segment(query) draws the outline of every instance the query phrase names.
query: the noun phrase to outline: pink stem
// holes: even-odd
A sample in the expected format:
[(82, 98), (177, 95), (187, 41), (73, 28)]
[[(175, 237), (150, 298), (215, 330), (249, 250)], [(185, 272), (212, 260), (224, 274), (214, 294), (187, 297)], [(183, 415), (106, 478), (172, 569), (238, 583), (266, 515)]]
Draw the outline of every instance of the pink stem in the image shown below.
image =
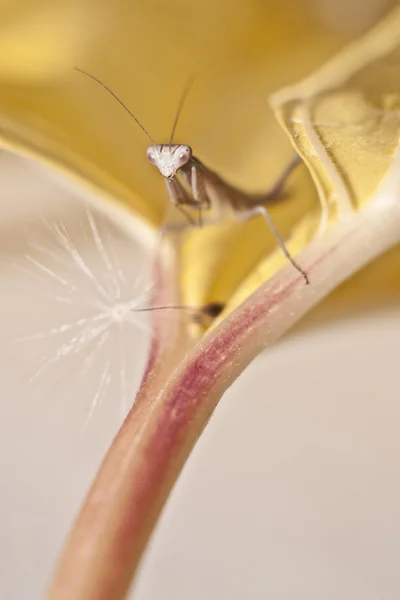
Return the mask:
[(143, 551), (167, 497), (194, 445), (199, 437), (224, 391), (257, 353), (287, 330), (296, 320), (340, 282), (369, 260), (387, 249), (399, 239), (398, 215), (383, 220), (372, 210), (341, 231), (341, 235), (314, 243), (313, 263), (308, 271), (313, 285), (307, 287), (290, 267), (261, 289), (190, 352), (163, 387), (155, 385), (151, 373), (140, 390), (135, 404), (116, 437), (97, 476), (80, 515), (75, 524), (48, 596), (48, 600), (122, 600), (127, 592)]

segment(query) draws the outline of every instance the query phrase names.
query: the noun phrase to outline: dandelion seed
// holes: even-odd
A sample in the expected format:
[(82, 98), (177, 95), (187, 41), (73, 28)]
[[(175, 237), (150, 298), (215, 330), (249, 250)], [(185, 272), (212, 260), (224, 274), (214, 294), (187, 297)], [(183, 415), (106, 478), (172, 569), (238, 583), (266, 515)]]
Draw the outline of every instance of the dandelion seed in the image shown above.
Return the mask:
[[(136, 274), (126, 256), (132, 257), (132, 242), (107, 225), (88, 208), (83, 209), (78, 226), (70, 227), (66, 222), (41, 219), (43, 239), (31, 240), (27, 242), (29, 250), (17, 264), (35, 277), (29, 281), (29, 294), (44, 299), (48, 309), (43, 311), (43, 315), (49, 314), (49, 326), (39, 331), (28, 333), (13, 340), (21, 344), (43, 344), (47, 347), (29, 381), (42, 389), (44, 384), (55, 383), (55, 377), (61, 393), (67, 394), (71, 386), (79, 386), (80, 397), (90, 394), (87, 411), (82, 430), (86, 431), (89, 423), (112, 387), (114, 398), (116, 391), (120, 398), (119, 409), (125, 415), (134, 396), (135, 378), (128, 371), (129, 354), (140, 330), (146, 334), (150, 343), (150, 328), (146, 321), (146, 313), (134, 314), (139, 307), (143, 311), (151, 299), (155, 282), (144, 284), (145, 268)], [(26, 321), (28, 325), (38, 317), (32, 314)], [(35, 304), (26, 296), (27, 309)]]
[[(136, 383), (140, 381), (140, 369), (145, 367), (145, 347), (157, 333), (148, 324), (148, 311), (161, 310), (166, 319), (178, 318), (176, 309), (189, 308), (180, 306), (149, 307), (156, 285), (154, 281), (146, 281), (147, 268), (133, 269), (132, 258), (137, 252), (137, 247), (132, 247), (133, 242), (87, 207), (80, 210), (78, 222), (40, 219), (42, 227), (35, 237), (25, 242), (28, 249), (15, 264), (25, 272), (23, 296), (28, 313), (18, 320), (18, 326), (24, 328), (23, 335), (14, 338), (20, 352), (34, 352), (34, 368), (30, 369), (29, 380), (43, 398), (44, 387), (56, 387), (55, 398), (79, 398), (85, 408), (82, 431), (86, 431), (97, 410), (108, 410), (110, 403), (104, 402), (107, 397), (120, 400), (114, 404), (120, 418), (125, 416), (133, 401)], [(159, 251), (164, 232), (160, 232), (155, 251)], [(32, 331), (32, 325), (38, 320), (41, 328)], [(184, 313), (194, 320), (193, 308)], [(144, 334), (146, 341), (138, 343), (137, 337)], [(163, 344), (173, 344), (173, 339), (163, 340)], [(70, 393), (73, 387), (77, 393)]]

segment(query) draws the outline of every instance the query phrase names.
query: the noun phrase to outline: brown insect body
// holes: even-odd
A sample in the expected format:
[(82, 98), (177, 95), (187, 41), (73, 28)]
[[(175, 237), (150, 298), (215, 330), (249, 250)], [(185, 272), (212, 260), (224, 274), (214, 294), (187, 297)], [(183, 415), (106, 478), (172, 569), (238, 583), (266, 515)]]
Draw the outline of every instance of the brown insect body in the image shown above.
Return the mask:
[(206, 167), (198, 158), (192, 157), (190, 164), (186, 165), (182, 168), (182, 174), (187, 184), (191, 186), (192, 178), (192, 172), (193, 167), (198, 167), (201, 176), (197, 175), (197, 179), (203, 178), (204, 195), (203, 200), (205, 208), (212, 206), (225, 205), (236, 216), (242, 212), (247, 212), (249, 208), (272, 204), (282, 199), (283, 193), (283, 188), (287, 178), (294, 168), (301, 162), (297, 155), (282, 175), (278, 179), (267, 193), (250, 194), (231, 185), (215, 172)]
[[(191, 147), (186, 145), (172, 144), (154, 145), (148, 148), (147, 153), (149, 161), (158, 168), (165, 181), (171, 202), (182, 212), (191, 225), (203, 225), (203, 211), (213, 208), (213, 221), (218, 223), (225, 214), (229, 213), (239, 221), (246, 221), (258, 215), (263, 216), (283, 252), (287, 258), (303, 277), (306, 283), (309, 283), (308, 276), (292, 257), (271, 218), (266, 206), (282, 198), (286, 181), (294, 169), (301, 161), (297, 155), (293, 158), (267, 193), (251, 195), (229, 184), (215, 172), (209, 169), (193, 155)], [(197, 224), (184, 209), (185, 205), (199, 210), (199, 218)], [(179, 180), (178, 175), (182, 175), (186, 188)]]

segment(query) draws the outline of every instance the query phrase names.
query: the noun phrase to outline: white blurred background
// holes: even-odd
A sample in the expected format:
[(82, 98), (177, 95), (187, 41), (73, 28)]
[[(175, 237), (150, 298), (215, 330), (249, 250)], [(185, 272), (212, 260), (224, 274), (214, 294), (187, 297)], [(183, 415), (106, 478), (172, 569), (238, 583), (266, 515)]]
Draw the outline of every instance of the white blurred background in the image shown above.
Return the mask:
[[(330, 599), (397, 600), (400, 595), (398, 560), (400, 549), (400, 467), (398, 367), (400, 308), (392, 307), (325, 321), (315, 316), (255, 361), (224, 396), (174, 490), (146, 556), (132, 597), (137, 600), (238, 599), (311, 600)], [(1, 154), (0, 286), (0, 438), (1, 512), (0, 535), (0, 597), (9, 600), (37, 600), (42, 597), (64, 538), (106, 450), (123, 417), (143, 372), (149, 338), (144, 314), (137, 322), (113, 322), (92, 340), (88, 334), (99, 321), (88, 322), (105, 310), (104, 289), (112, 301), (117, 289), (94, 235), (97, 230), (119, 279), (121, 298), (140, 297), (148, 284), (147, 268), (149, 256), (144, 249), (91, 209), (95, 230), (81, 201), (48, 176), (45, 170), (21, 159)], [(80, 254), (88, 270), (82, 269), (73, 248)]]

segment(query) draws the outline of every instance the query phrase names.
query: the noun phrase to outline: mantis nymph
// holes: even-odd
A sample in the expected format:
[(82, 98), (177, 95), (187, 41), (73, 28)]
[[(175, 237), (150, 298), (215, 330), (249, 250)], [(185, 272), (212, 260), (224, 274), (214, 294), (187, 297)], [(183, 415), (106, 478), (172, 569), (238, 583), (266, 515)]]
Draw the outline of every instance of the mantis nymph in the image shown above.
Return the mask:
[[(287, 166), (269, 191), (264, 194), (250, 195), (230, 185), (193, 155), (192, 149), (189, 145), (173, 144), (173, 138), (188, 89), (188, 85), (181, 99), (175, 119), (170, 140), (168, 144), (156, 144), (148, 132), (135, 116), (108, 86), (91, 74), (76, 67), (76, 70), (94, 80), (112, 95), (136, 122), (151, 141), (152, 145), (148, 148), (147, 153), (148, 160), (158, 168), (165, 181), (171, 203), (184, 214), (191, 225), (203, 225), (203, 211), (213, 210), (217, 215), (213, 222), (221, 220), (224, 214), (230, 213), (235, 219), (244, 222), (258, 215), (263, 216), (283, 253), (308, 284), (309, 280), (307, 274), (292, 257), (270, 216), (266, 205), (276, 201), (281, 198), (286, 181), (294, 169), (301, 161), (300, 157), (296, 155)], [(186, 211), (184, 207), (191, 207), (197, 209), (199, 214), (199, 222), (195, 222)], [(184, 185), (178, 178), (180, 174)]]

